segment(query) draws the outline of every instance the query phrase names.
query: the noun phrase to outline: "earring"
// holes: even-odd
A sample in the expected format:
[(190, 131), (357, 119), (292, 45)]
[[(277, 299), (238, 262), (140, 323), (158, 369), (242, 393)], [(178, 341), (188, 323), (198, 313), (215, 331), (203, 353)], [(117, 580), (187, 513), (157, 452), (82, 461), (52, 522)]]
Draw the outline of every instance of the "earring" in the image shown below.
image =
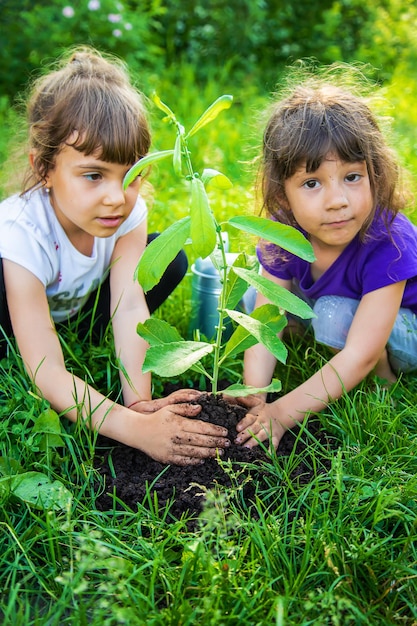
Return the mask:
[(50, 188), (48, 187), (44, 187), (46, 193), (49, 194), (50, 192)]

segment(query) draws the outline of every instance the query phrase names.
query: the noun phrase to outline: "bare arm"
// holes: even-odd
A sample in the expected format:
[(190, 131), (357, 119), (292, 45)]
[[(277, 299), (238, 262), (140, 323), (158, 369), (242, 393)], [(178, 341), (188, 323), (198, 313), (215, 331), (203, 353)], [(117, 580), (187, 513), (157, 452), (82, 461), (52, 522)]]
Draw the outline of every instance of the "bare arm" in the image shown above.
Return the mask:
[(170, 406), (153, 414), (141, 414), (115, 403), (66, 369), (60, 344), (50, 314), (44, 286), (30, 271), (10, 261), (3, 260), (5, 281), (9, 309), (14, 333), (23, 359), (29, 374), (42, 394), (58, 412), (66, 414), (72, 421), (82, 418), (87, 421), (89, 427), (99, 430), (104, 435), (142, 450), (157, 460), (185, 465), (198, 463), (203, 458), (216, 455), (216, 448), (227, 446), (226, 429), (194, 420), (184, 419), (183, 415), (196, 416), (201, 407), (188, 404)]
[[(400, 306), (405, 285), (405, 280), (368, 293), (362, 298), (352, 323), (344, 348), (310, 378), (298, 387), (269, 405), (261, 403), (254, 407), (238, 427), (239, 432), (238, 442), (243, 443), (251, 439), (251, 432), (261, 441), (267, 437), (266, 431), (271, 431), (274, 445), (278, 444), (283, 433), (294, 424), (301, 421), (311, 412), (322, 411), (331, 401), (340, 397), (344, 391), (350, 391), (372, 371), (384, 351)], [(247, 444), (251, 447), (258, 443), (253, 439)]]
[[(151, 377), (149, 373), (143, 375), (142, 367), (147, 347), (146, 343), (136, 332), (137, 324), (149, 318), (149, 313), (142, 287), (134, 279), (134, 273), (141, 255), (146, 247), (147, 235), (146, 220), (132, 231), (119, 239), (114, 250), (110, 275), (111, 313), (116, 353), (122, 364), (123, 368), (120, 373), (124, 403), (127, 406), (139, 400), (151, 400)], [(129, 380), (124, 376), (123, 369), (127, 372)]]

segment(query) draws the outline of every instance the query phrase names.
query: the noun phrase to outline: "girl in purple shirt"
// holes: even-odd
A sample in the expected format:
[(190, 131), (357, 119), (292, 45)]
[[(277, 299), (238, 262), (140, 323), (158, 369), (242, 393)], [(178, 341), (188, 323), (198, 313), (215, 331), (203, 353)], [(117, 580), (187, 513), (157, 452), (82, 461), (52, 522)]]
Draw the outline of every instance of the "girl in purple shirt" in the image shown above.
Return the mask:
[[(243, 401), (249, 408), (248, 415), (239, 423), (237, 442), (252, 447), (269, 436), (276, 447), (284, 432), (311, 412), (318, 412), (362, 381), (371, 371), (389, 382), (395, 382), (397, 373), (417, 370), (417, 228), (400, 211), (407, 206), (407, 195), (400, 187), (400, 170), (392, 150), (388, 147), (375, 117), (363, 99), (343, 88), (311, 76), (274, 106), (264, 134), (262, 170), (262, 187), (265, 212), (272, 218), (300, 229), (312, 244), (316, 259), (313, 263), (306, 262), (270, 244), (260, 243), (258, 253), (264, 275), (279, 285), (297, 293), (311, 305), (316, 316), (311, 322), (316, 340), (332, 348), (335, 354), (321, 369), (295, 389), (270, 404), (260, 395)], [(244, 378), (247, 384), (260, 388), (269, 384), (276, 364), (275, 357), (261, 344), (257, 344), (245, 352)], [(266, 303), (265, 297), (258, 293), (256, 308)]]

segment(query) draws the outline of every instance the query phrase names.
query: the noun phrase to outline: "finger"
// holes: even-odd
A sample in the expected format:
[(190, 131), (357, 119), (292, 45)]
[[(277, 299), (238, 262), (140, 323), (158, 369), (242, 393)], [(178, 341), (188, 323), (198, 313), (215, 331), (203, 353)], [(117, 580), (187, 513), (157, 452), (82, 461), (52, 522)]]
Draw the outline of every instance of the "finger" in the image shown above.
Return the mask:
[(264, 425), (256, 422), (242, 432), (241, 431), (234, 441), (239, 445), (250, 443), (247, 447), (253, 447), (257, 445), (258, 441), (264, 441), (268, 437), (268, 433)]
[(250, 396), (241, 397), (237, 398), (239, 404), (249, 409), (258, 406), (258, 405), (263, 403), (263, 401), (260, 397), (253, 395), (248, 395)]
[(268, 439), (268, 434), (263, 427), (255, 433), (251, 432), (245, 434), (245, 439), (242, 441), (240, 441), (241, 437), (241, 433), (236, 439), (235, 442), (239, 445), (244, 445), (245, 448), (251, 449), (255, 447), (260, 443)]
[(182, 389), (171, 393), (171, 394), (165, 398), (171, 402), (169, 403), (180, 402), (190, 402), (195, 401), (201, 396), (201, 392), (197, 390), (189, 389)]
[(209, 422), (204, 422), (200, 420), (187, 420), (182, 425), (181, 431), (188, 436), (190, 434), (196, 434), (204, 436), (213, 436), (218, 438), (222, 438), (227, 437), (228, 431), (225, 427), (218, 425), (213, 424)]
[(224, 454), (224, 450), (220, 447), (202, 447), (183, 444), (179, 444), (175, 451), (174, 457), (183, 457), (191, 459), (202, 460), (208, 458), (213, 458), (220, 457)]
[(230, 404), (235, 405), (239, 404), (239, 398), (234, 397), (236, 396), (231, 396), (226, 394), (222, 394), (223, 396), (224, 401), (225, 401)]
[(189, 404), (183, 403), (185, 404), (175, 404), (169, 405), (169, 409), (174, 415), (186, 417), (194, 417), (200, 413), (202, 408), (199, 404)]
[[(183, 432), (176, 435), (173, 440), (174, 444), (181, 446), (192, 446), (193, 448), (202, 450), (207, 449), (225, 448), (230, 446), (230, 440), (223, 436), (216, 436), (197, 433), (191, 433)], [(178, 453), (177, 449), (175, 452)]]
[(249, 428), (255, 424), (257, 419), (258, 418), (254, 415), (249, 413), (241, 420), (240, 420), (236, 426), (236, 431), (241, 432)]
[(170, 463), (175, 465), (182, 466), (189, 466), (202, 465), (205, 461), (202, 459), (190, 457), (185, 456), (175, 455)]

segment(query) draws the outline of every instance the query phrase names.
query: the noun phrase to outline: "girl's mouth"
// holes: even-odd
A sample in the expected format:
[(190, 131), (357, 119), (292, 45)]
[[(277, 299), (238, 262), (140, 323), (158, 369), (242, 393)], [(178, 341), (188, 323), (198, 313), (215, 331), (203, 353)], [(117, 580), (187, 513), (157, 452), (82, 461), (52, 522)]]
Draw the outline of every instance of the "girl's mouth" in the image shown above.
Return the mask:
[(349, 223), (350, 220), (349, 219), (345, 219), (347, 220), (336, 221), (328, 223), (325, 224), (325, 226), (332, 228), (341, 228), (345, 226)]
[(121, 224), (123, 219), (122, 216), (114, 216), (110, 217), (104, 217), (98, 218), (98, 222), (103, 226), (110, 228), (116, 228)]

